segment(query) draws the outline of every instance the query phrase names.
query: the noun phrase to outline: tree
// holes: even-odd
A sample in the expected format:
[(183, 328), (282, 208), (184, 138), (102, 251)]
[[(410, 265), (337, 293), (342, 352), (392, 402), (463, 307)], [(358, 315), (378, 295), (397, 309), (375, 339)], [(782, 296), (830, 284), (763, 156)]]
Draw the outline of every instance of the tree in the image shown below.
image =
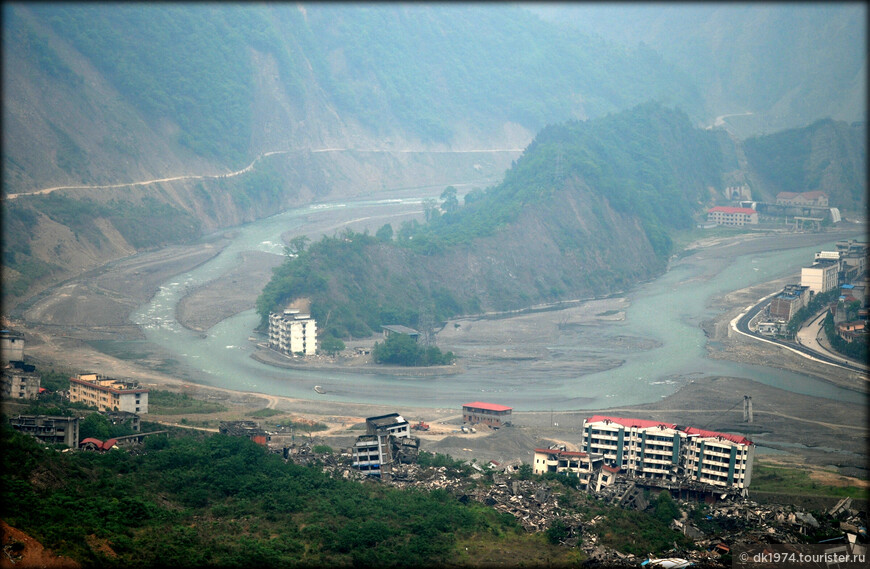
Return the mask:
[(343, 351), (346, 347), (343, 341), (330, 335), (323, 338), (320, 343), (321, 350), (331, 356), (335, 355), (339, 352)]
[(465, 207), (472, 203), (479, 201), (485, 197), (485, 193), (482, 189), (478, 188), (474, 188), (464, 196), (464, 201)]
[(447, 214), (451, 214), (455, 212), (459, 209), (459, 204), (457, 196), (457, 189), (452, 186), (448, 186), (442, 193), (440, 197), (445, 201), (442, 202), (441, 209)]
[(104, 441), (110, 438), (110, 424), (107, 418), (99, 413), (92, 413), (80, 422), (79, 431), (80, 440), (88, 438), (93, 438)]
[(285, 254), (297, 256), (301, 254), (305, 249), (310, 240), (307, 236), (303, 235), (294, 237), (290, 240), (289, 247), (285, 247)]
[(375, 236), (379, 241), (384, 242), (389, 242), (392, 240), (394, 232), (391, 224), (388, 223), (383, 226), (376, 232)]
[(427, 222), (429, 222), (439, 217), (440, 213), (436, 201), (433, 199), (427, 199), (423, 201), (425, 218)]

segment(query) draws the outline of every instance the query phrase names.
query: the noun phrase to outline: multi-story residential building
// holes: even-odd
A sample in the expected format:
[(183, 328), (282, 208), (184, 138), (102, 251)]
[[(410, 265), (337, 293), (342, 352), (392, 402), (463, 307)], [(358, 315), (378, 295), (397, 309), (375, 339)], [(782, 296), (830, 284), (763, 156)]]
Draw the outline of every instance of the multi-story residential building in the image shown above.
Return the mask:
[(801, 285), (807, 287), (814, 293), (823, 293), (837, 287), (839, 283), (839, 277), (840, 261), (831, 259), (820, 259), (814, 263), (811, 267), (803, 267), (801, 270)]
[(687, 427), (684, 432), (686, 433), (686, 453), (684, 462), (688, 477), (694, 481), (714, 486), (744, 488), (750, 486), (754, 453), (754, 444), (748, 439), (742, 436)]
[(865, 272), (867, 268), (866, 262), (868, 255), (868, 243), (851, 240), (840, 240), (836, 244), (837, 249), (841, 256), (841, 263), (845, 266), (840, 269), (849, 274), (849, 280), (860, 278)]
[(0, 395), (4, 398), (36, 399), (40, 391), (40, 386), (41, 380), (39, 375), (35, 373), (26, 371), (16, 366), (9, 365), (2, 370), (2, 375), (0, 375)]
[(798, 193), (792, 192), (781, 192), (776, 195), (776, 205), (782, 205), (828, 207), (829, 203), (828, 196), (824, 192), (818, 191), (813, 191), (809, 192)]
[(712, 222), (719, 225), (734, 226), (742, 226), (750, 224), (758, 224), (758, 213), (755, 209), (748, 208), (721, 206), (717, 206), (708, 210), (707, 222)]
[(769, 307), (769, 313), (771, 317), (786, 321), (789, 321), (799, 310), (807, 305), (809, 301), (810, 291), (809, 287), (800, 285), (791, 284), (784, 287), (782, 292), (775, 296), (771, 301)]
[(29, 434), (48, 444), (64, 444), (72, 448), (79, 448), (79, 417), (32, 415), (20, 415), (9, 420), (12, 427), (21, 432)]
[(130, 413), (143, 414), (148, 413), (148, 389), (141, 388), (137, 382), (132, 380), (118, 380), (94, 373), (86, 373), (70, 378), (70, 402), (82, 402), (96, 407), (101, 411), (125, 411)]
[(637, 477), (676, 481), (678, 474), (680, 443), (680, 432), (676, 425), (657, 421), (600, 416), (596, 415), (585, 420), (583, 433), (584, 451), (592, 453), (602, 453), (606, 463), (631, 473)]
[(618, 468), (631, 477), (678, 483), (684, 480), (715, 486), (744, 489), (750, 484), (754, 445), (751, 441), (741, 436), (697, 429), (664, 422), (596, 415), (583, 420), (583, 450), (588, 453), (601, 453), (607, 465)]
[(511, 407), (496, 404), (481, 402), (475, 402), (462, 405), (462, 410), (463, 422), (474, 424), (481, 423), (494, 428), (499, 428), (509, 422), (512, 411)]
[(288, 308), (281, 313), (271, 313), (269, 319), (269, 342), (270, 348), (288, 355), (314, 355), (317, 349), (316, 338), (316, 321), (308, 314), (302, 313), (297, 309)]

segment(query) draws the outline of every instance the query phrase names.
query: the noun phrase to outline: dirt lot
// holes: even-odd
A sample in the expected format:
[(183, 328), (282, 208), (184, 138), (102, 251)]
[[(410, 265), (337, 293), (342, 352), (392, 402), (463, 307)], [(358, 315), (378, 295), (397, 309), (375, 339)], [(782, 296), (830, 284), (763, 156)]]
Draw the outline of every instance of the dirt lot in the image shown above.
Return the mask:
[[(778, 460), (796, 456), (808, 465), (866, 478), (867, 413), (856, 392), (856, 404), (843, 404), (789, 393), (743, 379), (717, 378), (686, 384), (680, 391), (655, 403), (633, 407), (558, 413), (515, 413), (513, 428), (467, 435), (455, 433), (460, 424), (459, 409), (425, 409), (401, 410), (410, 421), (425, 420), (433, 429), (421, 435), (424, 448), (464, 458), (503, 460), (528, 459), (532, 447), (553, 439), (576, 445), (581, 418), (595, 412), (654, 419), (744, 433), (769, 448), (779, 447)], [(222, 248), (221, 240), (205, 246), (181, 247), (140, 255), (107, 267), (93, 275), (63, 285), (35, 300), (22, 316), (6, 324), (25, 333), (27, 358), (38, 364), (72, 370), (97, 370), (111, 376), (136, 379), (155, 387), (188, 392), (196, 397), (223, 401), (231, 410), (214, 416), (192, 416), (187, 419), (214, 428), (217, 420), (249, 418), (252, 411), (268, 408), (284, 412), (265, 421), (274, 425), (283, 418), (324, 423), (330, 428), (318, 437), (334, 447), (347, 446), (360, 431), (351, 428), (363, 422), (365, 417), (397, 411), (391, 406), (348, 404), (243, 393), (191, 385), (190, 381), (99, 352), (83, 341), (115, 337), (141, 338), (139, 330), (126, 319), (132, 311), (152, 296), (162, 282), (207, 260)], [(771, 282), (730, 293), (713, 301), (723, 314), (702, 325), (710, 339), (709, 356), (793, 369), (860, 390), (866, 390), (866, 379), (729, 333), (728, 322), (746, 306), (782, 286), (781, 282)], [(463, 345), (466, 351), (484, 358), (502, 358), (489, 347), (502, 341), (507, 328), (513, 335), (558, 333), (558, 326), (623, 318), (627, 299), (617, 298), (577, 304), (565, 310), (512, 316), (509, 327), (501, 320), (457, 320), (442, 331), (444, 345)], [(178, 308), (179, 318), (190, 328), (205, 329), (220, 319), (251, 305), (268, 278), (276, 256), (250, 254), (220, 279), (192, 292)], [(838, 238), (835, 234), (773, 237), (766, 240), (741, 238), (703, 243), (705, 255), (730, 256), (773, 246), (770, 239), (797, 239), (811, 244)], [(742, 423), (742, 408), (724, 408), (723, 401), (738, 401), (745, 392), (753, 395), (755, 414), (753, 425)], [(348, 358), (341, 362), (323, 362), (319, 365), (369, 365), (365, 358)], [(152, 417), (148, 419), (178, 422), (182, 417)], [(600, 362), (589, 365), (610, 366), (619, 362)]]

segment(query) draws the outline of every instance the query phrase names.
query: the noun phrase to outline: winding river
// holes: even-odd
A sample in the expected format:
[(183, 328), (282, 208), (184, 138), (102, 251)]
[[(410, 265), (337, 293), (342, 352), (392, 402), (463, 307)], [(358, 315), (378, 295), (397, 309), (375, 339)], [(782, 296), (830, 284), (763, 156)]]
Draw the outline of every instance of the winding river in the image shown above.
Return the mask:
[[(851, 402), (861, 395), (800, 373), (705, 358), (705, 337), (699, 322), (717, 315), (708, 305), (711, 299), (725, 293), (792, 274), (818, 250), (833, 248), (833, 243), (744, 255), (728, 261), (700, 252), (675, 262), (662, 277), (640, 286), (627, 295), (630, 301), (624, 320), (562, 329), (557, 339), (543, 346), (558, 365), (541, 365), (540, 361), (463, 362), (461, 373), (428, 377), (275, 368), (253, 360), (250, 356), (255, 347), (249, 339), (259, 319), (253, 310), (233, 316), (210, 329), (206, 338), (181, 326), (175, 321), (175, 306), (188, 290), (215, 279), (235, 266), (240, 252), (256, 250), (281, 254), (283, 247), (280, 234), (290, 230), (305, 234), (305, 223), (314, 216), (344, 208), (362, 215), (396, 203), (419, 204), (433, 195), (433, 187), (412, 197), (322, 204), (296, 209), (240, 227), (229, 246), (207, 263), (164, 284), (153, 300), (133, 315), (133, 320), (142, 328), (148, 341), (164, 348), (170, 358), (190, 370), (192, 381), (222, 388), (298, 398), (417, 407), (456, 408), (465, 401), (486, 400), (506, 404), (519, 411), (590, 409), (653, 402), (674, 392), (687, 381), (708, 376), (742, 377), (797, 393)], [(607, 370), (580, 375), (570, 362), (591, 357), (623, 361), (622, 365)], [(641, 349), (626, 349), (624, 339), (633, 340)], [(313, 386), (322, 385), (327, 393), (315, 396)]]

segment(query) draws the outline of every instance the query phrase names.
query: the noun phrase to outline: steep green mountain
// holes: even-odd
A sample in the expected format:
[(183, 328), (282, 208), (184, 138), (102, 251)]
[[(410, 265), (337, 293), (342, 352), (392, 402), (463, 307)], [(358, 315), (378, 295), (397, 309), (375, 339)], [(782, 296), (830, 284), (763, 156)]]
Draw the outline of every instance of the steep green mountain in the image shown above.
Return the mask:
[(326, 333), (339, 337), (366, 336), (383, 324), (398, 323), (414, 326), (429, 317), (440, 321), (456, 314), (513, 309), (571, 298), (603, 295), (624, 289), (661, 273), (671, 252), (670, 231), (691, 226), (694, 212), (703, 205), (708, 187), (721, 188), (723, 132), (695, 129), (684, 113), (654, 103), (596, 120), (571, 122), (544, 129), (499, 184), (459, 206), (445, 204), (425, 225), (405, 224), (391, 240), (389, 230), (374, 236), (347, 232), (321, 240), (280, 265), (256, 304), (262, 318), (297, 298), (311, 299), (311, 311)]
[(744, 142), (744, 151), (750, 167), (762, 184), (764, 198), (774, 201), (778, 192), (806, 192), (819, 190), (828, 194), (830, 206), (857, 212), (866, 209), (867, 176), (866, 167), (866, 123), (850, 124), (829, 120), (818, 121), (804, 128), (792, 129), (769, 135), (750, 138)]
[[(183, 160), (196, 159), (216, 170), (241, 168), (262, 152), (328, 144), (381, 146), (386, 136), (398, 143), (464, 145), (505, 141), (504, 128), (535, 132), (548, 123), (603, 114), (650, 99), (662, 99), (691, 111), (702, 103), (688, 76), (678, 73), (649, 50), (620, 48), (548, 25), (529, 12), (512, 6), (291, 4), (230, 5), (68, 4), (4, 5), (4, 69), (11, 89), (4, 93), (6, 191), (17, 192), (58, 183), (122, 182), (142, 174), (136, 163), (147, 153), (173, 164), (176, 152)], [(120, 160), (103, 162), (106, 152)], [(37, 148), (44, 151), (37, 162), (33, 156)]]
[[(53, 282), (140, 250), (193, 239), (205, 232), (260, 218), (327, 195), (338, 198), (453, 178), (484, 161), (470, 154), (446, 160), (443, 150), (522, 148), (545, 123), (603, 114), (656, 96), (695, 109), (701, 102), (691, 83), (648, 50), (627, 50), (556, 29), (523, 9), (509, 6), (276, 4), (238, 5), (204, 4), (19, 4), (3, 5), (3, 192), (20, 196), (4, 203), (4, 304), (11, 306)], [(513, 157), (487, 156), (487, 177), (500, 177)], [(224, 176), (251, 164), (254, 168), (239, 176)], [(61, 187), (48, 195), (22, 194)], [(164, 180), (149, 185), (123, 185), (146, 180)]]
[(754, 113), (746, 116), (732, 117), (729, 122), (740, 137), (802, 126), (827, 117), (849, 122), (866, 120), (867, 42), (867, 7), (865, 3), (837, 2), (833, 3), (658, 3), (544, 4), (530, 8), (546, 19), (626, 45), (646, 45), (682, 70), (690, 73), (703, 93), (709, 119), (728, 114)]

